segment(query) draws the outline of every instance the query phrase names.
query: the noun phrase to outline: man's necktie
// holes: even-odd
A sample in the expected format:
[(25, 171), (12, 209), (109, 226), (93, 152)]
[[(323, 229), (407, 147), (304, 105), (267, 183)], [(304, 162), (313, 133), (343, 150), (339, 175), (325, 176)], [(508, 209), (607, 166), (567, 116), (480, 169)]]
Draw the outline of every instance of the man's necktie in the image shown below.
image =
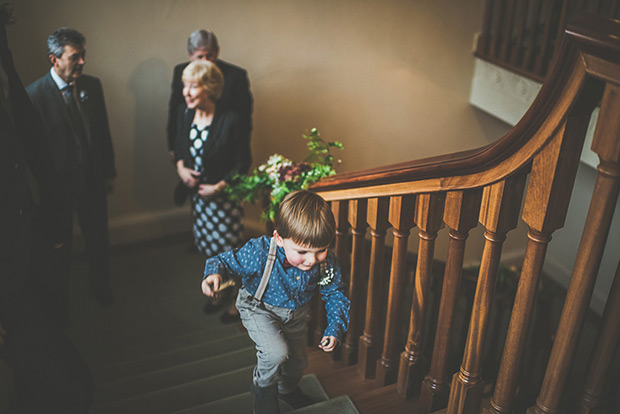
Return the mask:
[(68, 84), (62, 91), (65, 99), (69, 115), (75, 134), (77, 138), (76, 143), (77, 147), (78, 163), (81, 165), (86, 163), (86, 132), (83, 120), (72, 92), (73, 88), (73, 84)]

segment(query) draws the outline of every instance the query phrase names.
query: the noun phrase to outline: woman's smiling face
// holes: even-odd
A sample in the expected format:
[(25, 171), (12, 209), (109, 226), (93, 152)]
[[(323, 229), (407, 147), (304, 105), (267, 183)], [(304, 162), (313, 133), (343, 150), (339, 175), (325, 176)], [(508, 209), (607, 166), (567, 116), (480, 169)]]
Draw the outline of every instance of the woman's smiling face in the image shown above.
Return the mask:
[(206, 103), (211, 100), (207, 93), (207, 89), (196, 81), (183, 82), (183, 94), (186, 104), (189, 109), (204, 108)]

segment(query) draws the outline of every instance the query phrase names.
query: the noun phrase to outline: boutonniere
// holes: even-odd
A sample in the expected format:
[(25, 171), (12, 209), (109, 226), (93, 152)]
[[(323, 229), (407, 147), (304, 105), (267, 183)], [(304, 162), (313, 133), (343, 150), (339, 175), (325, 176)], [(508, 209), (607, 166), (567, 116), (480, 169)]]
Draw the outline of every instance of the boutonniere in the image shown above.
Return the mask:
[(329, 266), (329, 268), (326, 262), (321, 262), (320, 267), (320, 277), (321, 277), (318, 283), (318, 285), (323, 286), (325, 286), (331, 283), (334, 277), (335, 272), (333, 267)]
[(78, 95), (79, 97), (80, 102), (83, 103), (87, 101), (88, 99), (88, 94), (86, 90), (80, 90)]

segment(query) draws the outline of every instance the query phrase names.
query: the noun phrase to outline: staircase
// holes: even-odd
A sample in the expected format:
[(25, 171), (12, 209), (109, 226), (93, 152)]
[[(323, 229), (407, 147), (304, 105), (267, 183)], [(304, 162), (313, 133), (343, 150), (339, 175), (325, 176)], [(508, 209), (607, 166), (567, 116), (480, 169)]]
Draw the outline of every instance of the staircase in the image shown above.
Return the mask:
[[(204, 301), (199, 286), (204, 259), (200, 254), (187, 252), (189, 236), (185, 235), (177, 240), (171, 239), (139, 246), (117, 247), (112, 256), (116, 301), (112, 309), (101, 309), (88, 295), (84, 276), (87, 269), (84, 259), (78, 258), (73, 267), (72, 324), (68, 334), (84, 356), (92, 370), (96, 385), (95, 400), (90, 414), (182, 413), (187, 414), (251, 413), (253, 398), (249, 392), (256, 356), (253, 344), (240, 325), (224, 325), (218, 320), (219, 314), (203, 315), (202, 308)], [(321, 386), (316, 375), (310, 374), (303, 377), (299, 387), (317, 403), (296, 411), (281, 402), (282, 413), (359, 413), (346, 395), (330, 399)]]

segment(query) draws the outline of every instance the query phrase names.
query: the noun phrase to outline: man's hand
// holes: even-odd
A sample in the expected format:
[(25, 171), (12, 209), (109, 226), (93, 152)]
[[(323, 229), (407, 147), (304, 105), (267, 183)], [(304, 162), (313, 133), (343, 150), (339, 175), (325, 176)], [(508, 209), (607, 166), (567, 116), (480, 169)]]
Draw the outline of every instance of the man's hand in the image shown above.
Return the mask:
[(320, 348), (325, 352), (329, 352), (333, 351), (338, 342), (336, 338), (332, 336), (324, 336), (321, 341), (319, 345), (319, 349)]
[(215, 292), (219, 290), (220, 285), (222, 281), (222, 276), (218, 274), (211, 274), (203, 280), (201, 285), (203, 294), (209, 297), (213, 297)]

